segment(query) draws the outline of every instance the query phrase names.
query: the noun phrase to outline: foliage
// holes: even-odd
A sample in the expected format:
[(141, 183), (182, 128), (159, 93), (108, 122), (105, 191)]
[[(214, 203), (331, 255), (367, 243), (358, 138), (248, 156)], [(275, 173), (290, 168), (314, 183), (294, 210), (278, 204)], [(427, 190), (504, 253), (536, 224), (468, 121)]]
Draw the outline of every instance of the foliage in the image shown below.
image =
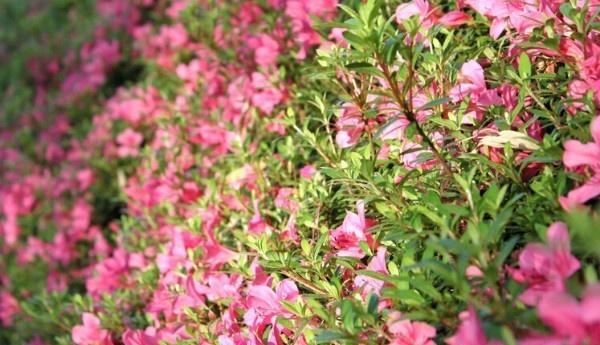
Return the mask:
[(14, 344), (373, 344), (415, 345), (550, 344), (600, 344), (597, 316), (599, 241), (600, 122), (598, 115), (600, 79), (599, 3), (595, 1), (414, 1), (259, 0), (251, 1), (123, 0), (55, 1), (44, 3), (8, 2), (1, 47), (14, 55), (0, 74), (3, 102), (0, 156), (0, 251), (0, 342)]

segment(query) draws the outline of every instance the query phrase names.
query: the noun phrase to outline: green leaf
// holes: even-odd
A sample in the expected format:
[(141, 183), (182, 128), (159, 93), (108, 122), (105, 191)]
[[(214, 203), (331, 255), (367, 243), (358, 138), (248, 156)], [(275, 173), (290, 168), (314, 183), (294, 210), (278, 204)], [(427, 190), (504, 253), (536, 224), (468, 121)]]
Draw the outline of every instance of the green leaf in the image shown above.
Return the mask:
[(368, 301), (367, 312), (372, 315), (375, 316), (377, 315), (377, 309), (379, 301), (379, 299), (377, 295), (373, 293), (374, 294), (370, 294)]
[(359, 36), (348, 31), (347, 31), (343, 33), (344, 38), (354, 47), (357, 48), (364, 48), (368, 46), (369, 42), (365, 40), (365, 39)]
[(522, 79), (526, 79), (530, 77), (532, 73), (531, 68), (531, 61), (528, 55), (524, 52), (520, 54), (519, 61), (519, 75), (520, 75)]
[(448, 97), (443, 97), (431, 101), (420, 107), (415, 110), (415, 112), (416, 112), (427, 109), (433, 108), (440, 105), (448, 103), (451, 99)]
[(324, 330), (318, 333), (315, 338), (316, 343), (330, 343), (334, 341), (342, 340), (347, 339), (347, 336), (343, 333), (338, 331)]
[(410, 279), (410, 284), (411, 286), (428, 295), (434, 299), (434, 300), (439, 301), (443, 298), (442, 297), (441, 295), (437, 290), (430, 282), (426, 280), (421, 278), (414, 277)]
[(355, 63), (351, 63), (347, 65), (346, 66), (347, 69), (361, 73), (363, 73), (374, 76), (383, 77), (383, 73), (381, 71), (371, 64), (366, 62), (357, 62)]

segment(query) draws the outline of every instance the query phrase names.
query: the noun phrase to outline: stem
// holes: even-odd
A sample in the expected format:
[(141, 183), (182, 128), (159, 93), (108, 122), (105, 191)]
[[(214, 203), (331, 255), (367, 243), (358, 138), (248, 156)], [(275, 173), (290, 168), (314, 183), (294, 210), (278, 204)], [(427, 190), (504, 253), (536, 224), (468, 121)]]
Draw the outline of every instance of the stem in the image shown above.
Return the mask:
[[(384, 76), (392, 91), (392, 96), (407, 118), (412, 124), (414, 124), (418, 133), (429, 147), (440, 162), (445, 173), (452, 176), (452, 170), (436, 146), (431, 140), (418, 122), (412, 108), (412, 101), (413, 97), (412, 92), (412, 85), (409, 88), (409, 103), (405, 102), (401, 97), (401, 93), (396, 82), (392, 78), (390, 71), (387, 65), (381, 61), (380, 56), (377, 56), (377, 60), (383, 72)], [(414, 71), (412, 67), (412, 48), (411, 51), (411, 60), (408, 65), (409, 70), (408, 71), (409, 74), (408, 79), (409, 83), (412, 83), (414, 76)]]
[(310, 281), (299, 275), (286, 269), (284, 269), (281, 273), (298, 283), (313, 291), (318, 293), (319, 294), (328, 296), (329, 294), (328, 292), (320, 288), (314, 284)]

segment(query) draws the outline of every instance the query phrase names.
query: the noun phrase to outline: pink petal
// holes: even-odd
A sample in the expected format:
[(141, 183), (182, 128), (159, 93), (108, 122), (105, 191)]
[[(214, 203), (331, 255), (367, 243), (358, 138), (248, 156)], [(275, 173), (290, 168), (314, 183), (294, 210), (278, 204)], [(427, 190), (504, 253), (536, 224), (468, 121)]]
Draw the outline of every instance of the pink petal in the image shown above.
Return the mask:
[(569, 192), (566, 197), (561, 197), (559, 201), (562, 207), (566, 210), (570, 210), (576, 207), (582, 206), (584, 204), (588, 201), (600, 195), (600, 181), (596, 181), (593, 179), (583, 185)]
[(490, 29), (490, 36), (494, 39), (498, 39), (506, 27), (506, 23), (505, 19), (501, 18), (495, 18), (492, 22)]
[(582, 315), (583, 320), (587, 323), (595, 323), (600, 322), (600, 284), (595, 284), (586, 288), (581, 305), (583, 310)]
[(564, 293), (553, 293), (545, 296), (541, 301), (538, 307), (538, 313), (543, 322), (553, 328), (556, 333), (563, 335), (581, 339), (585, 334), (585, 326), (581, 319), (582, 310), (574, 298)]
[(277, 297), (281, 300), (294, 301), (299, 295), (299, 291), (295, 283), (290, 279), (285, 279), (280, 282), (276, 289), (276, 293)]
[[(600, 116), (598, 116), (591, 122), (590, 129), (592, 136), (594, 140), (597, 145), (600, 145)], [(595, 91), (598, 92), (598, 90)]]
[(451, 27), (452, 26), (459, 26), (468, 22), (472, 20), (471, 16), (461, 11), (459, 11), (455, 10), (447, 13), (444, 15), (439, 19), (439, 23), (443, 24), (443, 25)]
[(90, 313), (83, 313), (82, 317), (83, 323), (86, 327), (100, 327), (100, 321), (94, 314)]
[(367, 267), (368, 270), (385, 274), (389, 274), (387, 268), (385, 257), (387, 252), (386, 247), (380, 246), (377, 251), (377, 255), (373, 258)]
[(277, 296), (273, 290), (266, 286), (258, 285), (260, 286), (253, 286), (249, 288), (249, 292), (247, 298), (248, 305), (262, 311), (275, 311), (279, 309), (279, 301)]
[(561, 250), (565, 251), (570, 252), (570, 240), (566, 224), (559, 222), (554, 223), (548, 228), (547, 233), (548, 240), (551, 249), (556, 250)]
[(416, 3), (415, 2), (411, 2), (403, 4), (402, 4), (396, 8), (396, 21), (399, 23), (412, 17), (413, 16), (418, 15), (420, 14), (420, 10)]
[(584, 165), (590, 165), (594, 166), (600, 164), (600, 145), (594, 143), (582, 144), (581, 142), (574, 140), (569, 140), (564, 143), (565, 151), (563, 157), (563, 162), (568, 168), (572, 168)]
[(469, 79), (472, 83), (481, 88), (484, 89), (486, 88), (483, 68), (475, 60), (471, 60), (462, 65), (461, 70), (461, 75)]

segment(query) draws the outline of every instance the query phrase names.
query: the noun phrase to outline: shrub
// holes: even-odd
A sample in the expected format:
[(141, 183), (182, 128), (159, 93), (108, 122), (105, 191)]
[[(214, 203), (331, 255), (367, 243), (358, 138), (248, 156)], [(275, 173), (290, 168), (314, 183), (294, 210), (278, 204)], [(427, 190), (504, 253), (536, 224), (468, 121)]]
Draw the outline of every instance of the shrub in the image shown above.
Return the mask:
[[(599, 1), (394, 1), (278, 0), (232, 1), (97, 0), (95, 4), (61, 1), (18, 7), (21, 13), (68, 22), (72, 38), (53, 25), (27, 50), (17, 39), (10, 42), (19, 52), (10, 72), (2, 73), (3, 99), (10, 100), (1, 135), (0, 302), (0, 341), (9, 344), (321, 344), (467, 345), (500, 344), (600, 344), (598, 317), (599, 208), (600, 122), (596, 119), (600, 84)], [(27, 18), (20, 18), (6, 31), (29, 37)], [(44, 45), (48, 38), (62, 48), (49, 57)]]

